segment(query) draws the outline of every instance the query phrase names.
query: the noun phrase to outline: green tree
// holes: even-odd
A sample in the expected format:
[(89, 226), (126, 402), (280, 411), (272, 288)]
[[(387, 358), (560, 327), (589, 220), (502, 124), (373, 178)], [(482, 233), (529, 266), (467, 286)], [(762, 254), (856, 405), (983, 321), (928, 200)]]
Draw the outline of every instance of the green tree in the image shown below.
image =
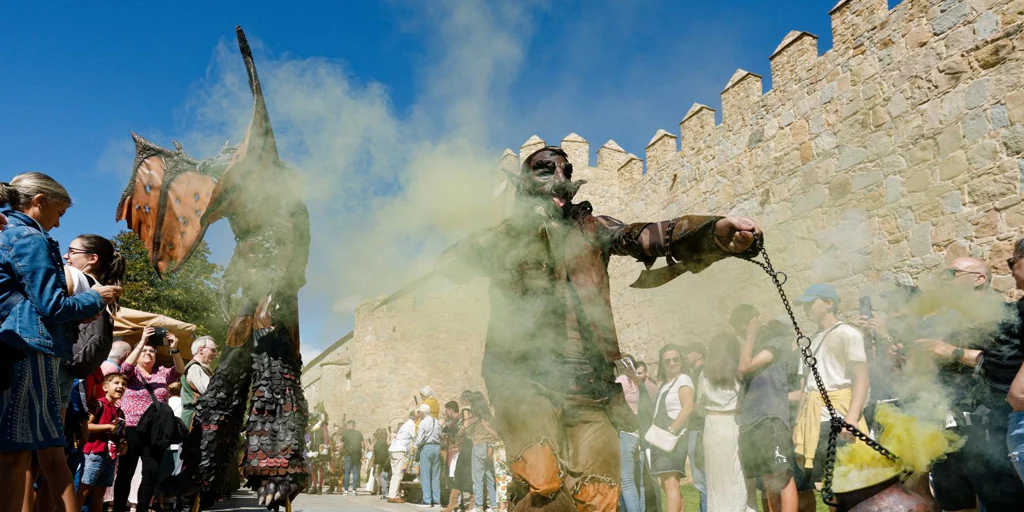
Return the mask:
[(210, 251), (205, 241), (200, 243), (191, 257), (176, 273), (165, 275), (161, 279), (151, 265), (146, 247), (133, 231), (123, 230), (112, 239), (116, 247), (126, 260), (126, 273), (123, 293), (120, 302), (126, 307), (160, 314), (197, 325), (197, 335), (212, 335), (218, 344), (223, 344), (226, 338), (227, 327), (220, 301), (219, 285), (222, 272), (221, 266), (209, 261)]

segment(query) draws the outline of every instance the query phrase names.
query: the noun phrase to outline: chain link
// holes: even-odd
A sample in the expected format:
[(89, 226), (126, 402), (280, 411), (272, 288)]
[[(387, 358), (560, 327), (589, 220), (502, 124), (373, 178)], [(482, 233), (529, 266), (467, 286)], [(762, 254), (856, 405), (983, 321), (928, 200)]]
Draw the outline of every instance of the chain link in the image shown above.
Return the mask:
[(817, 360), (811, 349), (811, 339), (803, 333), (799, 326), (783, 286), (787, 280), (787, 274), (775, 271), (763, 243), (763, 235), (759, 233), (755, 239), (755, 250), (759, 250), (763, 262), (752, 259), (747, 260), (762, 268), (769, 276), (776, 287), (782, 302), (795, 330), (797, 345), (801, 353), (804, 363), (810, 371), (828, 414), (830, 426), (828, 447), (824, 468), (822, 499), (828, 505), (837, 506), (832, 488), (832, 484), (839, 433), (846, 429), (857, 439), (863, 442), (892, 462), (897, 462), (897, 457), (876, 441), (840, 416), (832, 404), (817, 367)]

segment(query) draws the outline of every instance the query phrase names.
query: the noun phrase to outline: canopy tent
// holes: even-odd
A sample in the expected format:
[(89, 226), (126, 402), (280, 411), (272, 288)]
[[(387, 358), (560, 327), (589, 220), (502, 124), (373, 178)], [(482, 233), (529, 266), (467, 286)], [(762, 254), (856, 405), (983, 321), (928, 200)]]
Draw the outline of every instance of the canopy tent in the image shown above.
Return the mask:
[[(191, 345), (196, 336), (195, 332), (196, 326), (167, 316), (128, 308), (121, 307), (114, 321), (114, 333), (115, 339), (120, 339), (134, 346), (140, 341), (144, 328), (148, 326), (163, 327), (176, 336), (179, 340), (178, 347), (182, 356), (186, 361), (191, 359)], [(170, 356), (167, 347), (160, 347), (158, 351), (158, 364), (170, 364)]]

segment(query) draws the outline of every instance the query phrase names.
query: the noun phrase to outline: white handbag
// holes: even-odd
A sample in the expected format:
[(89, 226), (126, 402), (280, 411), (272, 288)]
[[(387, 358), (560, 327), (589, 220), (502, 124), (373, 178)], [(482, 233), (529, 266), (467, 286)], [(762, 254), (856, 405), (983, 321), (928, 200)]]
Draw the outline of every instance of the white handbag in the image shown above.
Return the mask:
[(644, 439), (653, 446), (665, 452), (670, 453), (674, 450), (681, 436), (686, 432), (684, 428), (679, 435), (674, 435), (668, 431), (657, 426), (652, 425), (645, 435)]
[[(647, 431), (643, 437), (650, 445), (670, 454), (674, 450), (681, 436), (685, 433), (685, 428), (677, 435), (672, 434), (671, 432), (656, 425), (652, 425)], [(674, 386), (676, 381), (673, 381), (671, 385), (667, 386), (665, 391), (660, 394), (654, 410), (654, 419), (657, 420), (659, 409), (667, 398), (667, 394)]]

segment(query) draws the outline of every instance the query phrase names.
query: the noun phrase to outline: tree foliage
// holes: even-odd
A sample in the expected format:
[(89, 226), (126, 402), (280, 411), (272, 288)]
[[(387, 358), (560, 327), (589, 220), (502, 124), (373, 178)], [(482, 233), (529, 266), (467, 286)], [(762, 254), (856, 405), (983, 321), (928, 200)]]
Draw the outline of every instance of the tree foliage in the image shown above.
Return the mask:
[(223, 270), (220, 265), (209, 261), (210, 250), (205, 241), (200, 243), (191, 257), (177, 272), (165, 276), (161, 279), (151, 265), (146, 247), (132, 231), (122, 230), (112, 239), (116, 247), (126, 260), (126, 273), (123, 293), (120, 302), (126, 307), (160, 314), (197, 325), (197, 335), (212, 335), (218, 344), (222, 344), (226, 338), (227, 326), (222, 310), (219, 294), (220, 277)]

